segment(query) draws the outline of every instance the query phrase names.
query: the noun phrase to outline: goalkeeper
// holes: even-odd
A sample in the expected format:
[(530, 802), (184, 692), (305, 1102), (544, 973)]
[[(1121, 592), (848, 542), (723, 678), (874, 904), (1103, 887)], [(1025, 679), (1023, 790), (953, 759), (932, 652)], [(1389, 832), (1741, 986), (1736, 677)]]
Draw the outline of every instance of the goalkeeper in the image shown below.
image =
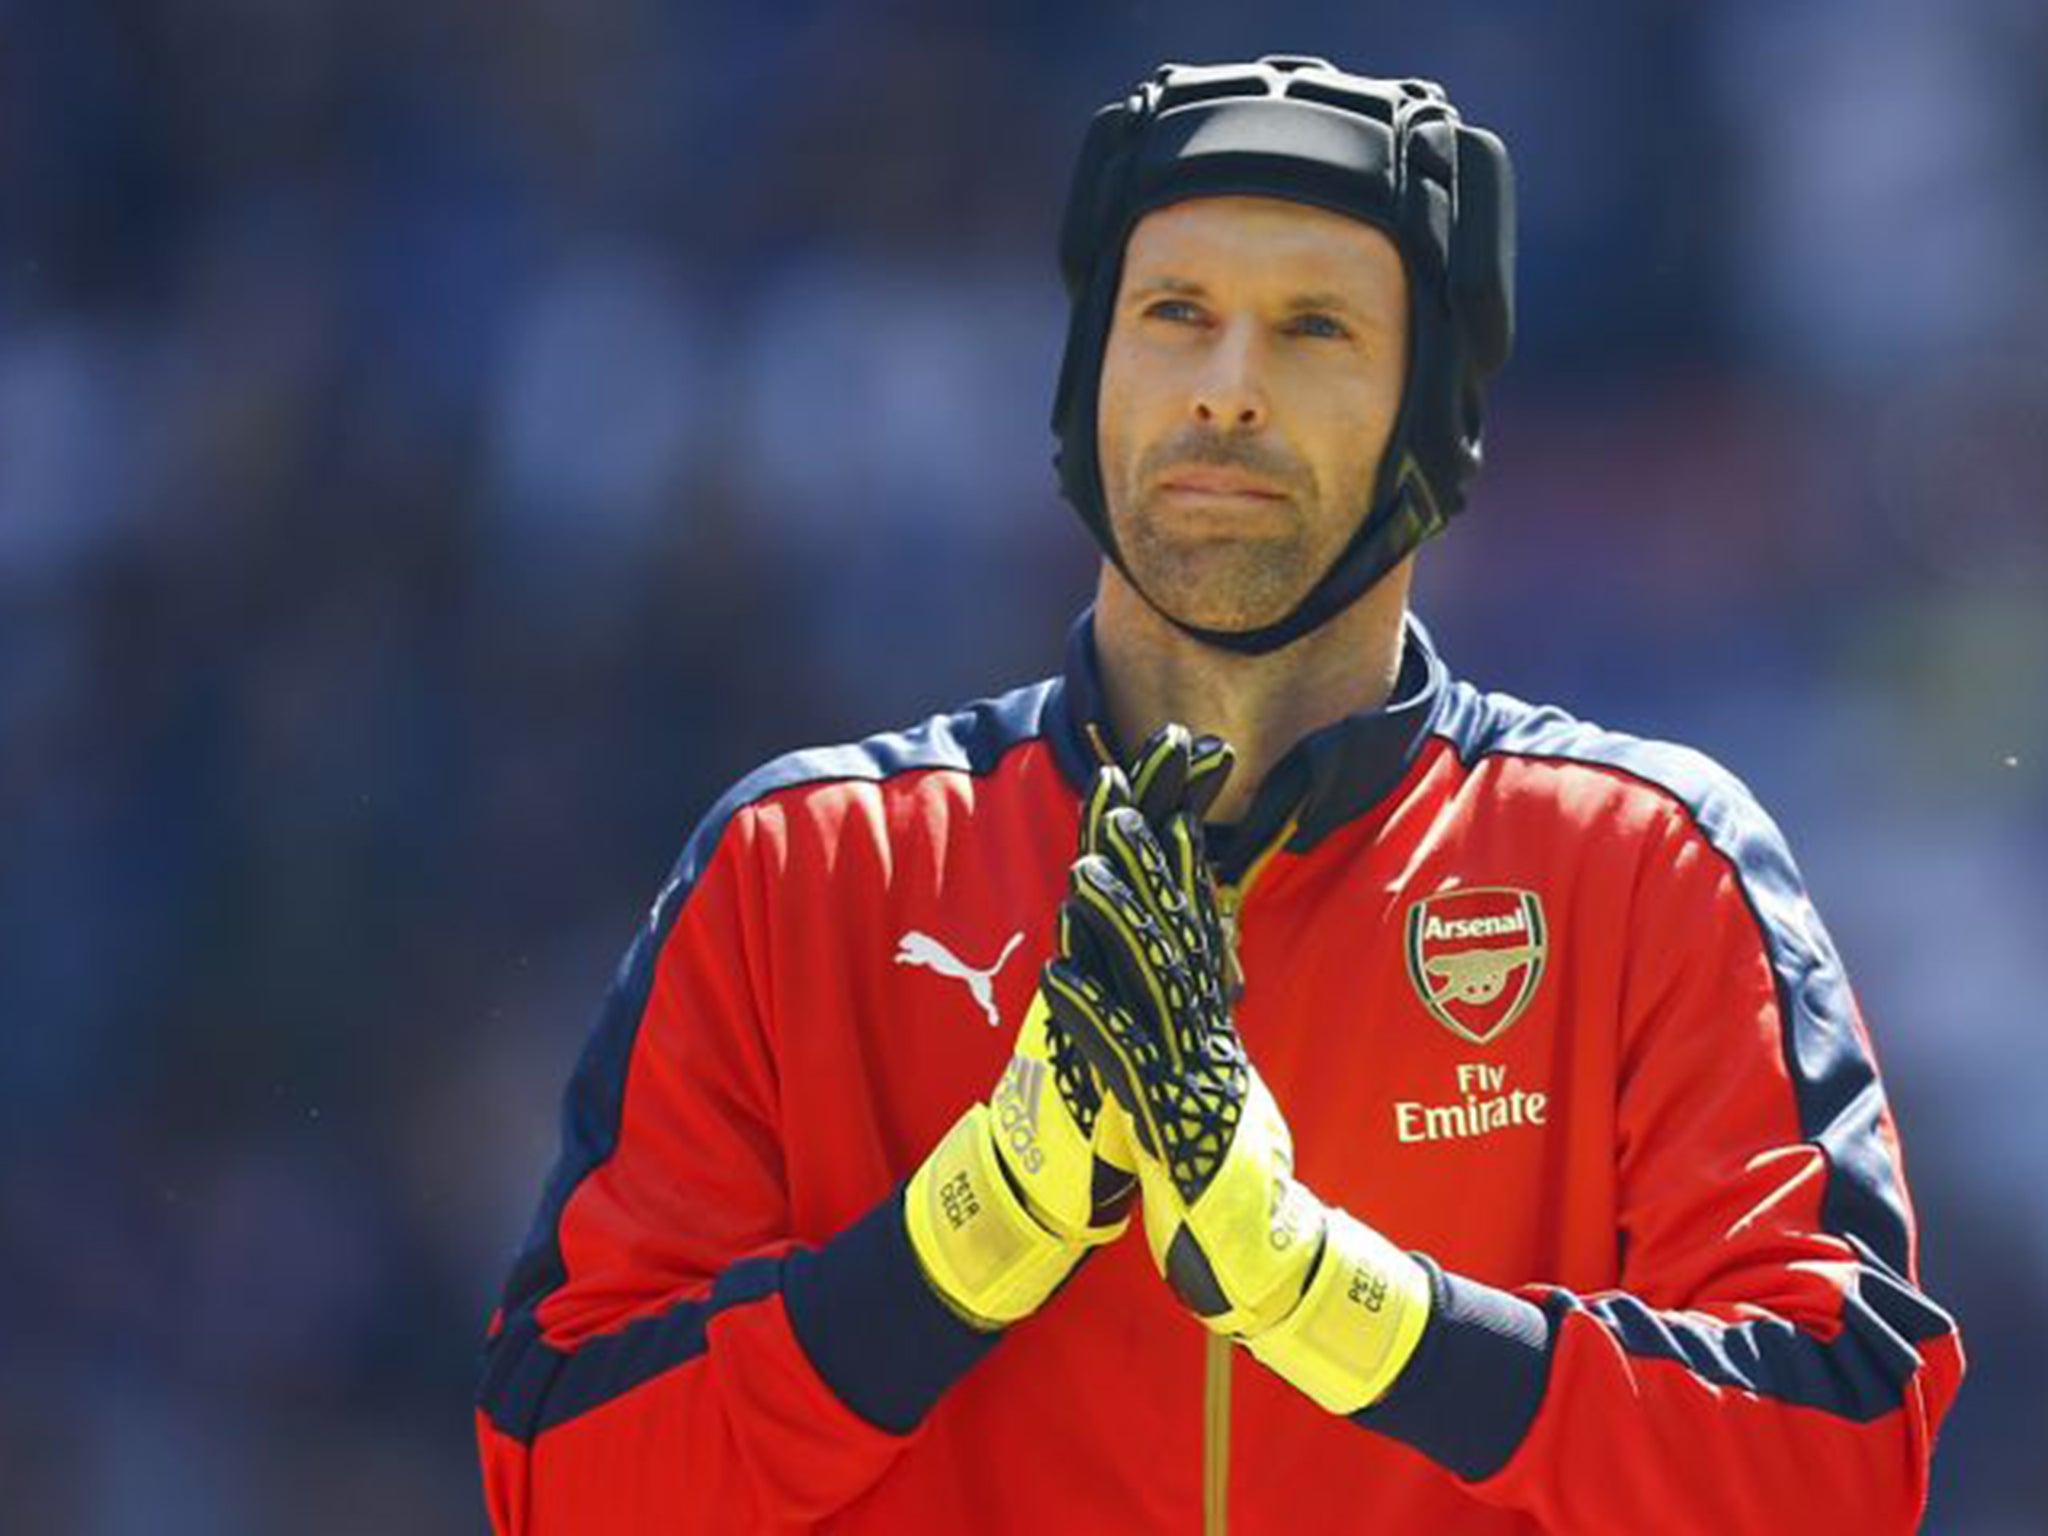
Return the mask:
[(476, 1419), (488, 1506), (498, 1536), (702, 1532), (1614, 1533), (1895, 1532), (1919, 1522), (1936, 1434), (1964, 1370), (1956, 1325), (1922, 1290), (1899, 1141), (1857, 1002), (1779, 831), (1736, 778), (1695, 752), (1606, 730), (1455, 677), (1408, 604), (1417, 550), (1461, 511), (1480, 460), (1482, 395), (1511, 348), (1513, 210), (1507, 151), (1431, 86), (1283, 58), (1158, 72), (1098, 114), (1083, 141), (1059, 243), (1071, 314), (1053, 412), (1061, 487), (1105, 557), (1057, 676), (889, 735), (779, 759), (742, 780), (704, 817), (624, 963), (567, 1091), (561, 1153), (489, 1331)]

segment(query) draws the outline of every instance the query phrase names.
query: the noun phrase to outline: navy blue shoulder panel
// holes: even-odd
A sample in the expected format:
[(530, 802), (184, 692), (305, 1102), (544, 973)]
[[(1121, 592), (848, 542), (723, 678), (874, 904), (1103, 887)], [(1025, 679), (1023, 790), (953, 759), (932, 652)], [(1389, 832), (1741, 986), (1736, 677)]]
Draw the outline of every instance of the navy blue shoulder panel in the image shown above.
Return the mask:
[[(877, 734), (856, 743), (795, 751), (771, 761), (742, 778), (712, 806), (697, 826), (612, 980), (599, 1020), (584, 1046), (563, 1101), (560, 1155), (550, 1173), (537, 1212), (503, 1292), (499, 1339), (533, 1339), (532, 1312), (567, 1278), (556, 1229), (575, 1187), (615, 1152), (621, 1125), (627, 1070), (662, 947), (735, 814), (772, 795), (800, 786), (852, 780), (876, 782), (919, 770), (948, 769), (981, 776), (992, 772), (1011, 749), (1041, 736), (1047, 709), (1062, 685), (1053, 678), (964, 706), (903, 731)], [(701, 1349), (702, 1325), (687, 1323), (639, 1334)], [(501, 1423), (535, 1423), (536, 1403), (487, 1402)], [(639, 1359), (639, 1377), (694, 1353), (688, 1347), (672, 1360)], [(500, 1366), (486, 1375), (486, 1397), (494, 1397), (489, 1384), (518, 1376)]]
[[(1606, 729), (1553, 705), (1535, 705), (1501, 692), (1482, 693), (1464, 681), (1453, 681), (1431, 729), (1451, 741), (1467, 765), (1489, 754), (1584, 763), (1625, 773), (1684, 805), (1722, 853), (1754, 832), (1783, 851), (1783, 837), (1742, 781), (1707, 755), (1687, 746)], [(1717, 828), (1728, 834), (1727, 840), (1714, 836)]]
[(915, 771), (950, 769), (978, 776), (990, 774), (1010, 749), (1042, 736), (1049, 703), (1061, 689), (1060, 679), (1049, 679), (991, 698), (974, 701), (953, 712), (935, 715), (906, 730), (874, 734), (858, 742), (797, 750), (772, 760), (744, 776), (708, 811), (689, 840), (656, 906), (676, 909), (702, 873), (730, 821), (740, 810), (782, 791), (807, 785), (851, 781), (877, 782)]

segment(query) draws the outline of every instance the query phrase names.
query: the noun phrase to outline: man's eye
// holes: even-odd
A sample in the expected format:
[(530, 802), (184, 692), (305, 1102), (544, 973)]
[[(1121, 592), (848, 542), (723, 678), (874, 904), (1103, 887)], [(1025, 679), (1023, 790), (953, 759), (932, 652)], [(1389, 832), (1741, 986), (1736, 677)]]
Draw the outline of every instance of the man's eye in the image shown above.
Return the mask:
[(1186, 300), (1165, 299), (1149, 304), (1143, 313), (1149, 318), (1156, 318), (1176, 322), (1192, 322), (1200, 320), (1200, 312), (1194, 304)]
[(1333, 316), (1318, 312), (1307, 312), (1294, 317), (1288, 327), (1293, 333), (1312, 337), (1334, 339), (1348, 339), (1351, 333), (1347, 327)]

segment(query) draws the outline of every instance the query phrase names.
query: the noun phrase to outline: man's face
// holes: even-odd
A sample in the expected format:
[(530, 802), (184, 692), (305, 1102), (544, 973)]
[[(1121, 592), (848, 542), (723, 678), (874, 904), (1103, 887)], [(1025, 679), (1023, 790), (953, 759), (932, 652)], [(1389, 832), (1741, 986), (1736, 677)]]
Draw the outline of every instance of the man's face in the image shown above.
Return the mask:
[(1362, 518), (1399, 407), (1405, 374), (1408, 310), (1406, 276), (1396, 247), (1384, 233), (1352, 218), (1284, 200), (1229, 195), (1167, 205), (1139, 220), (1129, 239), (1102, 374), (1097, 428), (1105, 496), (1118, 547), (1145, 595), (1184, 624), (1244, 631), (1275, 622), (1292, 610), (1334, 562)]

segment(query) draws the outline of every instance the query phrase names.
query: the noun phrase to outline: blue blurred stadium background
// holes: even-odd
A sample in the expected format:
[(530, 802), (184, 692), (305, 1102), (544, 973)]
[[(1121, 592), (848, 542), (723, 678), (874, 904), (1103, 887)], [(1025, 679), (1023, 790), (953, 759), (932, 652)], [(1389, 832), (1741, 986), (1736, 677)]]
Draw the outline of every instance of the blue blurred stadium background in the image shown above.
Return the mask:
[(1433, 74), (1515, 149), (1522, 201), (1520, 352), (1493, 400), (1490, 464), (1469, 517), (1424, 558), (1418, 603), (1465, 674), (1711, 750), (1748, 778), (1787, 827), (1857, 980), (1892, 1084), (1922, 1215), (1925, 1276), (1963, 1318), (1974, 1365), (1939, 1458), (1932, 1530), (1982, 1536), (2048, 1529), (2048, 1053), (2042, 1007), (2048, 886), (2048, 5), (2036, 0), (1461, 3), (1156, 3), (684, 5), (662, 0), (0, 0), (0, 1317), (0, 1525), (13, 1532), (168, 1536), (480, 1531), (467, 1421), (476, 1338), (553, 1152), (554, 1102), (618, 954), (697, 815), (730, 779), (779, 748), (863, 732), (1048, 670), (1091, 576), (1090, 548), (1054, 493), (1045, 416), (1064, 315), (1051, 255), (1064, 174), (1087, 112), (1160, 59), (1319, 51), (1368, 72)]

